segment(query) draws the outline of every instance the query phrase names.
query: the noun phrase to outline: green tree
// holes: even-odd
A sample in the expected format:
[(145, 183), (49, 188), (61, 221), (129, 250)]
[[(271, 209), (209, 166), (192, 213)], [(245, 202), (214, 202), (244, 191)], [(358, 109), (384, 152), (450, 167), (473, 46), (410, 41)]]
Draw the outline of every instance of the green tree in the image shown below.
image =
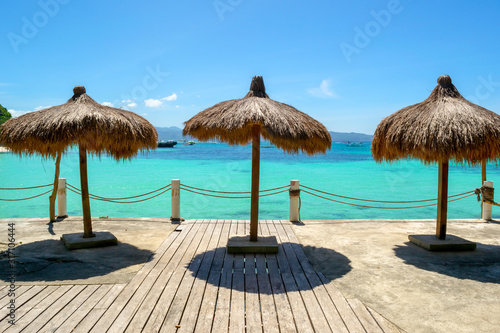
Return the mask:
[(4, 108), (0, 103), (0, 126), (5, 122), (13, 116), (8, 112), (9, 111), (5, 108)]

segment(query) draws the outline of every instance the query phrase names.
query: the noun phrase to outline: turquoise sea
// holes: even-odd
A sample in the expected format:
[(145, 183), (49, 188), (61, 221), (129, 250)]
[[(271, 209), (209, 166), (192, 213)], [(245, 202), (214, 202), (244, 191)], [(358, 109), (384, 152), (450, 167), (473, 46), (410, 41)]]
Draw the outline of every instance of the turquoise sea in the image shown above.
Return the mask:
[[(416, 200), (437, 198), (437, 165), (427, 166), (416, 160), (408, 160), (392, 163), (376, 163), (371, 156), (369, 143), (361, 147), (349, 147), (342, 143), (334, 143), (328, 154), (311, 156), (287, 154), (276, 148), (261, 148), (261, 189), (268, 189), (290, 184), (290, 180), (297, 179), (304, 185), (335, 194), (367, 199), (384, 200)], [(141, 154), (129, 161), (117, 161), (107, 156), (88, 158), (89, 193), (105, 197), (122, 197), (138, 195), (157, 189), (170, 183), (172, 179), (181, 179), (181, 184), (218, 191), (250, 191), (251, 175), (251, 146), (229, 146), (225, 144), (199, 143), (191, 146), (179, 144), (173, 148), (165, 148)], [(357, 207), (340, 204), (301, 193), (301, 219), (352, 219), (361, 218), (378, 219), (383, 218), (396, 219), (435, 218), (436, 207), (391, 210)], [(52, 183), (54, 175), (54, 160), (44, 159), (37, 155), (21, 157), (10, 153), (0, 153), (0, 188), (25, 187)], [(181, 216), (188, 219), (201, 218), (249, 219), (250, 199), (227, 199), (207, 197), (181, 190)], [(121, 204), (91, 200), (91, 211), (93, 216), (127, 217), (156, 217), (167, 218), (171, 216), (170, 191), (155, 198), (141, 203)], [(48, 194), (35, 199), (14, 202), (0, 201), (0, 218), (45, 217), (49, 214)], [(470, 191), (481, 185), (481, 168), (450, 164), (449, 176), (449, 195)], [(287, 192), (260, 198), (260, 219), (287, 219), (289, 212), (289, 198)], [(448, 214), (449, 218), (480, 218), (480, 206), (475, 196), (449, 203)], [(61, 160), (61, 178), (66, 178), (69, 184), (80, 187), (78, 150), (72, 149)], [(51, 188), (16, 191), (0, 190), (0, 199), (24, 198), (41, 193)], [(82, 216), (81, 203), (78, 195), (68, 191), (68, 215)], [(488, 179), (497, 184), (500, 180), (500, 170), (495, 163), (488, 166)], [(357, 202), (364, 205), (393, 206), (398, 204), (381, 204)], [(499, 218), (500, 212), (493, 208), (493, 215)], [(350, 200), (334, 198), (338, 200), (354, 202)]]

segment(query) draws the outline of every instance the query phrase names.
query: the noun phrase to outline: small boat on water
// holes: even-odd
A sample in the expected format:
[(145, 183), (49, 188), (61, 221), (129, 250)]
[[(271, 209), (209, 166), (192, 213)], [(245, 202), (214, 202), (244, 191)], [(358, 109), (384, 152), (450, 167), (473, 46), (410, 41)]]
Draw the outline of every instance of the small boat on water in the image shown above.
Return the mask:
[(159, 140), (157, 147), (160, 148), (170, 148), (174, 147), (177, 143), (177, 141), (172, 140), (162, 141), (164, 140), (160, 141)]
[(188, 141), (183, 144), (185, 145), (193, 145), (196, 143), (193, 141)]
[(348, 141), (344, 143), (346, 144), (345, 145), (349, 147), (360, 147), (364, 146), (364, 143), (362, 142), (352, 142)]

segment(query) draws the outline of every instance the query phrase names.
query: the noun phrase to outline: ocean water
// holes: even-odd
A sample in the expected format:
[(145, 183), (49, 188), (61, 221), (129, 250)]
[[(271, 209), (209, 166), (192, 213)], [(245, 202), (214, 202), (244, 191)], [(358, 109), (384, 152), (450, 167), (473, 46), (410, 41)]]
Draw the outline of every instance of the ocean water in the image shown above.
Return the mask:
[[(287, 154), (276, 148), (261, 148), (261, 166), (260, 189), (268, 189), (290, 184), (290, 180), (298, 179), (300, 184), (331, 193), (358, 198), (380, 200), (416, 200), (437, 198), (438, 165), (427, 166), (417, 160), (405, 160), (393, 163), (376, 163), (371, 156), (369, 143), (359, 147), (351, 147), (335, 142), (326, 154), (312, 156)], [(105, 197), (123, 197), (136, 195), (155, 190), (170, 183), (172, 179), (181, 179), (181, 184), (218, 191), (250, 191), (251, 177), (251, 146), (229, 146), (225, 144), (199, 143), (191, 146), (179, 144), (173, 148), (165, 148), (141, 154), (129, 161), (117, 161), (107, 156), (88, 158), (88, 173), (90, 193)], [(362, 218), (379, 219), (383, 218), (397, 219), (436, 218), (436, 206), (411, 209), (380, 209), (357, 207), (329, 201), (301, 192), (301, 219), (353, 219)], [(54, 176), (54, 160), (44, 159), (37, 155), (21, 157), (10, 153), (1, 153), (0, 158), (0, 188), (25, 187), (52, 183)], [(250, 199), (226, 199), (203, 196), (181, 190), (181, 216), (188, 219), (195, 218), (248, 219), (250, 214)], [(91, 200), (91, 216), (130, 217), (156, 217), (167, 218), (171, 216), (170, 191), (153, 199), (141, 203), (121, 204)], [(45, 217), (49, 215), (49, 194), (34, 199), (14, 202), (0, 201), (0, 218)], [(479, 166), (473, 167), (450, 164), (449, 179), (449, 195), (470, 191), (481, 185), (481, 171)], [(289, 212), (289, 196), (285, 193), (260, 198), (259, 219), (287, 219)], [(475, 196), (449, 203), (448, 218), (480, 218), (480, 206)], [(73, 148), (62, 158), (60, 176), (73, 186), (80, 187), (78, 150)], [(50, 188), (17, 191), (0, 190), (0, 199), (7, 199), (28, 197), (44, 192)], [(81, 199), (77, 194), (68, 191), (68, 215), (81, 216)], [(496, 164), (492, 164), (487, 167), (488, 179), (497, 184), (500, 180), (500, 170)], [(358, 204), (374, 206), (404, 206), (420, 204), (388, 204), (357, 202)], [(493, 212), (494, 217), (500, 217), (500, 211), (494, 207)], [(351, 200), (333, 198), (340, 201), (356, 202)]]

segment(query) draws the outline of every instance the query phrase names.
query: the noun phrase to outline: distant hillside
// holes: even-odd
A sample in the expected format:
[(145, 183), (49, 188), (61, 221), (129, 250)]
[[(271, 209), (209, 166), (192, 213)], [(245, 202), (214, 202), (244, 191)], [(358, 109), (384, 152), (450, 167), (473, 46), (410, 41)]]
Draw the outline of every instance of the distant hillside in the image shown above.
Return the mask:
[(356, 133), (352, 132), (350, 133), (334, 132), (330, 131), (330, 134), (332, 138), (332, 142), (342, 142), (346, 141), (357, 142), (371, 142), (373, 137), (374, 136), (360, 133)]
[[(339, 141), (342, 142), (346, 141), (357, 142), (372, 142), (372, 135), (351, 132), (351, 133), (334, 132), (330, 132), (333, 142)], [(193, 138), (189, 137), (182, 137), (182, 129), (175, 126), (170, 127), (156, 127), (158, 134), (159, 140), (179, 140), (183, 139), (190, 140)]]
[(172, 127), (155, 127), (158, 133), (158, 140), (179, 140), (184, 139), (189, 140), (192, 138), (190, 137), (183, 137), (182, 133), (182, 129), (179, 128), (175, 126), (170, 126)]

